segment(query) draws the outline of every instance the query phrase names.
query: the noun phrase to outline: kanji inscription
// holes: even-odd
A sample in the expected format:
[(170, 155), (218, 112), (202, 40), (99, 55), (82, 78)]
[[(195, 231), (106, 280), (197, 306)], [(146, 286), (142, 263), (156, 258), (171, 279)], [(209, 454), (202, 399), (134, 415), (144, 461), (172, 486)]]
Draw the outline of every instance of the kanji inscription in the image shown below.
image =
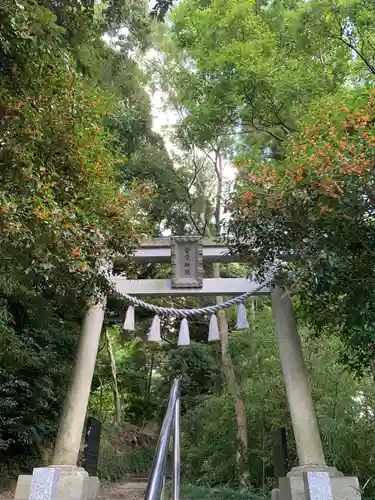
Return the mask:
[(194, 236), (177, 236), (171, 238), (172, 279), (172, 288), (202, 288), (203, 284), (202, 263), (202, 242), (200, 237)]

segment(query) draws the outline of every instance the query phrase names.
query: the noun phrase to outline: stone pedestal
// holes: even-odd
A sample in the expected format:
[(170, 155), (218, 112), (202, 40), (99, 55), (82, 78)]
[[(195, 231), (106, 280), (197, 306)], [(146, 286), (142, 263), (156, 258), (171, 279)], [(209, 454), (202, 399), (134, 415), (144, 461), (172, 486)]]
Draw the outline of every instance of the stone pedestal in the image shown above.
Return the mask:
[(99, 491), (100, 483), (98, 477), (89, 477), (87, 472), (82, 467), (68, 466), (51, 466), (49, 467), (35, 468), (32, 476), (23, 475), (19, 476), (15, 496), (15, 500), (96, 500)]
[(18, 478), (15, 495), (15, 500), (28, 500), (29, 498), (31, 482), (32, 476), (28, 475), (19, 475)]
[(98, 496), (100, 488), (100, 481), (98, 477), (94, 476), (90, 476), (88, 479), (88, 493), (87, 500), (95, 500)]
[(330, 478), (337, 477), (343, 477), (343, 473), (339, 471), (334, 467), (326, 465), (301, 465), (291, 469), (287, 476), (288, 477), (302, 477), (304, 473), (311, 472), (323, 472), (328, 473)]
[(280, 500), (280, 496), (279, 489), (273, 489), (271, 492), (271, 500)]
[[(318, 467), (298, 467), (293, 469), (286, 478), (279, 478), (279, 500), (306, 500), (306, 494), (304, 477), (304, 473), (309, 472), (324, 472), (328, 473), (331, 485), (331, 493), (333, 500), (361, 500), (361, 495), (358, 480), (356, 477), (344, 477), (343, 474), (333, 467)], [(329, 498), (323, 494), (319, 497), (318, 495), (319, 500), (326, 500)]]

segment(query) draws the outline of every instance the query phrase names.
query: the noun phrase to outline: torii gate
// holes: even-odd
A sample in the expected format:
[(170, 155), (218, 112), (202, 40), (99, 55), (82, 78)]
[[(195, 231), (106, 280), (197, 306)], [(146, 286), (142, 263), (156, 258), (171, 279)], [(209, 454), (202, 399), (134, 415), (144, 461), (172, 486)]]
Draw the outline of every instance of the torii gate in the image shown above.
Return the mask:
[[(345, 477), (334, 468), (326, 465), (305, 364), (291, 299), (281, 284), (275, 282), (271, 287), (260, 288), (259, 283), (243, 278), (203, 278), (203, 263), (241, 262), (237, 255), (233, 255), (225, 245), (210, 239), (190, 236), (184, 237), (159, 238), (145, 242), (136, 250), (132, 259), (139, 263), (172, 263), (172, 279), (148, 280), (128, 280), (120, 275), (110, 277), (116, 291), (120, 294), (157, 297), (162, 296), (235, 296), (254, 291), (254, 295), (270, 295), (282, 368), (298, 455), (299, 465), (290, 472), (289, 477), (280, 479), (280, 500), (302, 500), (303, 484), (302, 473), (308, 471), (319, 471), (328, 472), (332, 480), (346, 480), (346, 484), (337, 485), (338, 496), (334, 495), (334, 500), (343, 499), (343, 487), (347, 491), (348, 485), (358, 489), (358, 479)], [(102, 297), (98, 303), (91, 303), (86, 311), (70, 389), (67, 396), (53, 455), (52, 466), (47, 469), (65, 471), (68, 479), (74, 476), (75, 488), (82, 489), (82, 495), (74, 498), (88, 500), (96, 498), (98, 478), (90, 478), (89, 494), (85, 496), (84, 490), (87, 473), (76, 466), (78, 457), (105, 312), (106, 297)], [(38, 485), (37, 473), (39, 469), (34, 469), (33, 484)], [(116, 265), (121, 265), (122, 258), (115, 258)], [(345, 496), (349, 500), (360, 498), (360, 496)], [(15, 499), (19, 500), (32, 497), (19, 496)], [(64, 499), (73, 498), (65, 494)]]

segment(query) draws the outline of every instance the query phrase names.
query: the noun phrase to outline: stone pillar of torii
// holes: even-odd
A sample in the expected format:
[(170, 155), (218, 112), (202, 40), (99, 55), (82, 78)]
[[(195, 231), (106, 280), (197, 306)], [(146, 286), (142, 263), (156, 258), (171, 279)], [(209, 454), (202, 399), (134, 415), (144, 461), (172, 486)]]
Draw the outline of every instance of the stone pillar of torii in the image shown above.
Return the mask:
[[(90, 500), (97, 497), (99, 482), (97, 478), (88, 478), (86, 473), (77, 463), (95, 366), (105, 311), (106, 298), (102, 297), (94, 303), (89, 303), (83, 323), (81, 337), (69, 392), (66, 400), (50, 467), (35, 469), (31, 481), (29, 476), (20, 476), (15, 499), (20, 500)], [(272, 286), (258, 290), (257, 295), (270, 295), (282, 368), (297, 450), (299, 465), (290, 471), (287, 478), (280, 478), (279, 491), (272, 492), (282, 500), (304, 500), (304, 472), (327, 473), (330, 478), (334, 500), (356, 500), (361, 498), (357, 478), (344, 476), (334, 468), (326, 465), (300, 340), (290, 296), (280, 283), (274, 282)], [(116, 292), (139, 297), (212, 296), (236, 296), (259, 289), (259, 283), (243, 278), (203, 278), (203, 264), (231, 262), (240, 262), (239, 256), (231, 254), (225, 244), (209, 239), (192, 236), (158, 238), (144, 243), (134, 252), (133, 261), (140, 263), (171, 263), (172, 278), (149, 280), (129, 280), (121, 276), (111, 276), (111, 280)], [(121, 265), (121, 256), (115, 260), (117, 265)], [(41, 497), (41, 488), (46, 490)]]

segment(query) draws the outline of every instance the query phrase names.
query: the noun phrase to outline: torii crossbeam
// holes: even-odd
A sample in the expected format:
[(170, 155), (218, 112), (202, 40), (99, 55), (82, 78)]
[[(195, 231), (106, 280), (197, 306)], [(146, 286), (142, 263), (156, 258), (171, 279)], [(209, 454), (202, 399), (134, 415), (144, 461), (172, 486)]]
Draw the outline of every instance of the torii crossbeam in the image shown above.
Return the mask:
[[(259, 289), (259, 283), (245, 278), (202, 278), (202, 269), (198, 267), (194, 270), (189, 266), (189, 277), (197, 283), (201, 277), (201, 285), (189, 287), (186, 283), (179, 287), (173, 284), (173, 279), (159, 279), (129, 280), (120, 276), (113, 277), (112, 281), (118, 293), (142, 297), (183, 296), (236, 296)], [(235, 262), (241, 262), (240, 255), (231, 254), (230, 249), (223, 243), (210, 238), (186, 237), (186, 241), (181, 237), (163, 237), (144, 242), (136, 250), (132, 259), (135, 263), (172, 263), (172, 273), (178, 274), (179, 268), (184, 275), (184, 262), (176, 262), (173, 267), (174, 258), (173, 243), (177, 238), (181, 240), (178, 244), (190, 248), (191, 253), (189, 258), (197, 260), (199, 253), (203, 264)], [(254, 295), (266, 295), (270, 293), (270, 288), (265, 288), (254, 293)], [(121, 265), (121, 258), (116, 258), (115, 263)], [(182, 280), (188, 278), (185, 274)], [(190, 275), (195, 273), (195, 277)], [(193, 257), (196, 252), (197, 256)]]

